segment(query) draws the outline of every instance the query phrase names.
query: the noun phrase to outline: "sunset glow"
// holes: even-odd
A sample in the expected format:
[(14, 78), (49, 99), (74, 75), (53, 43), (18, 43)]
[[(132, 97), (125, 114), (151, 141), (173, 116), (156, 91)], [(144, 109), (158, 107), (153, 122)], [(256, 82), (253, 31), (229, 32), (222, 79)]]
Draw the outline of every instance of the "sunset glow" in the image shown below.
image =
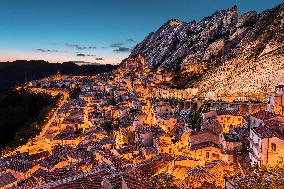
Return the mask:
[(98, 0), (0, 0), (0, 189), (205, 189), (283, 189), (284, 182), (284, 2), (280, 0)]

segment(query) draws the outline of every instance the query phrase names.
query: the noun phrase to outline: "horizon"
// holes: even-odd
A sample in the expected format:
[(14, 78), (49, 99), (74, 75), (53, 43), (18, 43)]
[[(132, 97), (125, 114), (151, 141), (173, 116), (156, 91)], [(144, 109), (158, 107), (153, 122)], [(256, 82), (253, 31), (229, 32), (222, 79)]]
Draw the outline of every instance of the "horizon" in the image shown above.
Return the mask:
[(55, 62), (51, 62), (47, 60), (42, 60), (38, 59), (40, 60), (30, 59), (31, 60), (23, 59), (14, 59), (16, 60), (6, 61), (0, 61), (0, 63), (12, 63), (24, 61), (22, 62), (45, 62), (51, 64), (58, 64), (69, 63), (73, 63), (79, 66), (86, 65), (110, 65), (115, 66), (120, 64), (116, 64), (102, 63), (92, 62), (76, 61), (71, 61)]
[(147, 189), (212, 188), (258, 188), (283, 188), (284, 184), (284, 124), (284, 0), (274, 0), (80, 0), (0, 0), (2, 8), (0, 12), (0, 160), (0, 188), (65, 188), (74, 189), (111, 188)]
[(199, 21), (204, 17), (212, 15), (215, 11), (228, 9), (235, 5), (238, 7), (238, 16), (249, 11), (257, 11), (258, 13), (276, 6), (284, 2), (277, 0), (259, 3), (255, 8), (255, 1), (235, 0), (213, 2), (209, 0), (195, 1), (180, 0), (175, 2), (166, 0), (135, 2), (129, 0), (117, 1), (110, 0), (104, 1), (94, 1), (86, 0), (82, 1), (74, 0), (63, 0), (59, 2), (54, 0), (46, 0), (42, 1), (28, 0), (24, 2), (19, 0), (2, 1), (2, 10), (0, 14), (0, 21), (3, 28), (0, 32), (0, 41), (2, 45), (0, 48), (0, 62), (20, 60), (44, 60), (51, 63), (74, 62), (100, 63), (103, 64), (119, 64), (123, 59), (128, 57), (132, 48), (138, 43), (142, 41), (149, 33), (157, 30), (163, 23), (172, 18), (176, 18), (186, 22), (194, 20)]

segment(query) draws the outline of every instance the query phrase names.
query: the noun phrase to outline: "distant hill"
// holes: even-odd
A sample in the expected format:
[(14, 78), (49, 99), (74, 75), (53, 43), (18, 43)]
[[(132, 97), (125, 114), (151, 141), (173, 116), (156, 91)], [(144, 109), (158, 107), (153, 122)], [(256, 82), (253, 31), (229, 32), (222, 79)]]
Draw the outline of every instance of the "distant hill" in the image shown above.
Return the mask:
[(28, 61), (26, 60), (20, 60), (12, 62), (0, 62), (0, 92), (8, 89), (14, 86), (14, 85), (24, 83), (25, 81), (29, 81), (45, 77), (56, 74), (59, 69), (61, 74), (85, 75), (93, 75), (99, 73), (112, 71), (110, 70), (117, 68), (117, 66), (111, 65), (83, 65), (79, 66), (73, 62), (57, 63), (50, 63), (45, 61), (39, 60)]
[(284, 3), (272, 8), (259, 13), (252, 11), (238, 17), (237, 6), (226, 10), (217, 11), (213, 15), (203, 18), (200, 22), (192, 21), (187, 23), (176, 19), (169, 20), (156, 31), (151, 33), (131, 51), (130, 58), (136, 57), (140, 53), (145, 59), (145, 63), (154, 69), (159, 67), (169, 72), (176, 72), (177, 77), (176, 82), (173, 86), (181, 88), (194, 87), (199, 88), (199, 95), (203, 96), (215, 94), (219, 96), (234, 96), (243, 95), (247, 96), (259, 94), (262, 97), (269, 88), (284, 82), (284, 47), (283, 43), (284, 39)]

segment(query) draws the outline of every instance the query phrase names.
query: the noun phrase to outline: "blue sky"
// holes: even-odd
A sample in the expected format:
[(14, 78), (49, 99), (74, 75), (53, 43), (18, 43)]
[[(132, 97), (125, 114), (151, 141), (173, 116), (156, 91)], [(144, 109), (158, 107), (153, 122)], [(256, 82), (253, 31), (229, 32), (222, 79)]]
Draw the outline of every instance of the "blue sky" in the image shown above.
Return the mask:
[(208, 16), (218, 10), (230, 8), (234, 5), (238, 6), (239, 15), (251, 10), (260, 12), (268, 8), (271, 8), (283, 2), (279, 0), (138, 0), (30, 0), (0, 0), (0, 60), (31, 59), (42, 59), (54, 62), (71, 61), (79, 61), (109, 63), (118, 63), (129, 55), (129, 49), (133, 48), (137, 42), (141, 41), (148, 33), (156, 30), (165, 22), (169, 19), (174, 18), (178, 18), (184, 21), (199, 20), (206, 16)]

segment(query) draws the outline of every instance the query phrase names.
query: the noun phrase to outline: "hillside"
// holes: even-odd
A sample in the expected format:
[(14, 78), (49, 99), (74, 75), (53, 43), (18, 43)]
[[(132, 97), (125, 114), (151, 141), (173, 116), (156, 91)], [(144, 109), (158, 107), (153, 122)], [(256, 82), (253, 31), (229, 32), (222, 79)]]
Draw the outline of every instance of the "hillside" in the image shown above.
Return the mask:
[(238, 17), (237, 7), (219, 11), (208, 17), (203, 18), (200, 22), (193, 21), (186, 23), (176, 19), (169, 20), (155, 32), (150, 33), (142, 42), (135, 47), (131, 53), (130, 57), (134, 57), (140, 54), (145, 58), (146, 62), (151, 68), (155, 69), (159, 67), (169, 72), (176, 72), (178, 78), (173, 86), (180, 88), (195, 87), (199, 88), (199, 96), (223, 96), (257, 95), (264, 98), (264, 94), (269, 88), (279, 84), (284, 80), (283, 39), (284, 41), (284, 3), (274, 8), (258, 13), (252, 11), (244, 14)]
[(59, 69), (61, 74), (85, 75), (91, 75), (103, 72), (107, 72), (112, 70), (118, 66), (108, 65), (83, 65), (79, 66), (76, 64), (71, 62), (59, 63), (51, 63), (44, 61), (39, 61), (35, 60), (33, 61), (19, 60), (21, 61), (7, 62), (0, 62), (0, 92), (8, 89), (19, 83), (23, 83), (27, 81), (38, 79), (52, 75), (56, 74)]
[(29, 139), (33, 137), (41, 131), (41, 126), (45, 124), (45, 119), (51, 115), (52, 108), (56, 107), (59, 100), (61, 96), (52, 96), (46, 93), (40, 93), (36, 94), (23, 89), (18, 91), (14, 90), (8, 91), (0, 97), (0, 127), (1, 131), (0, 136), (0, 151), (2, 151), (5, 147), (9, 147), (13, 148), (26, 143)]

